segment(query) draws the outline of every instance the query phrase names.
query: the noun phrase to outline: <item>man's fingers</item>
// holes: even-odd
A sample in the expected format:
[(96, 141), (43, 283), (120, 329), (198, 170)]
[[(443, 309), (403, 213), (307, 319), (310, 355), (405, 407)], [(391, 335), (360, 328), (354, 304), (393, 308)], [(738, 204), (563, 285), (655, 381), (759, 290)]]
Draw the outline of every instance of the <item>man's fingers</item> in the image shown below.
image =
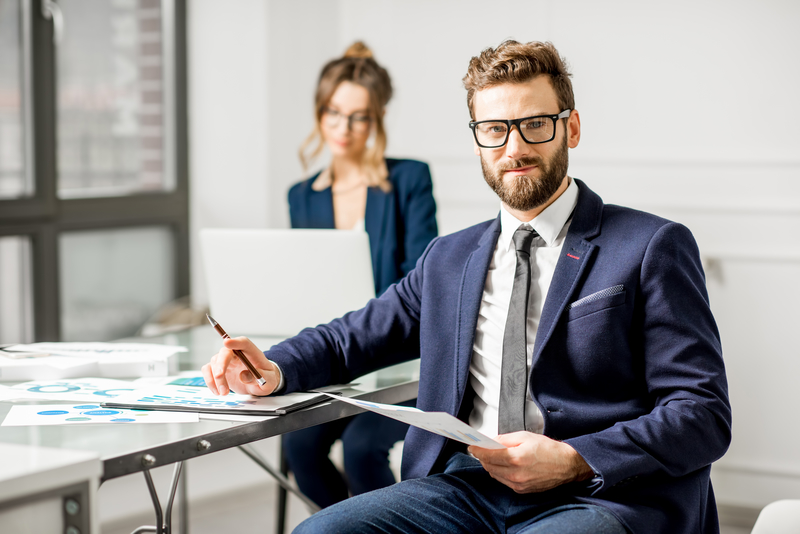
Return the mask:
[(230, 387), (227, 374), (230, 369), (237, 369), (237, 367), (244, 367), (231, 350), (224, 348), (214, 356), (209, 364), (210, 368), (210, 372), (214, 383), (217, 395), (226, 395), (230, 392)]
[(508, 449), (489, 449), (472, 446), (469, 447), (469, 452), (483, 464), (504, 465), (508, 465), (509, 453)]
[[(270, 362), (261, 350), (246, 337), (226, 338), (223, 341), (224, 347), (202, 368), (204, 378), (210, 390), (216, 395), (225, 395), (232, 392), (262, 396), (272, 393), (278, 385), (280, 376), (277, 366)], [(247, 361), (256, 369), (266, 382), (263, 386), (259, 385), (254, 375), (245, 363), (234, 351), (239, 351)]]
[(226, 338), (222, 341), (226, 349), (241, 351), (253, 366), (260, 369), (271, 370), (275, 367), (266, 357), (262, 351), (247, 337), (239, 337), (235, 338)]
[(218, 390), (211, 371), (211, 367), (210, 363), (202, 366), (201, 370), (205, 384), (210, 390), (213, 394), (218, 395)]

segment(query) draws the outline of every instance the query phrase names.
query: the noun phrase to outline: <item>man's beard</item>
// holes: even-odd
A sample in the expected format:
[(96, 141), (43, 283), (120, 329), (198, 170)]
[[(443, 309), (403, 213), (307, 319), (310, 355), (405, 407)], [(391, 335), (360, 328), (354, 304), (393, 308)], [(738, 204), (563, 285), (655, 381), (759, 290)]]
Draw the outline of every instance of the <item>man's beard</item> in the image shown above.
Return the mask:
[[(517, 211), (529, 211), (547, 203), (556, 192), (562, 183), (568, 169), (568, 149), (566, 136), (562, 144), (549, 161), (545, 162), (541, 156), (523, 158), (498, 164), (493, 170), (481, 155), (481, 164), (485, 180), (506, 206)], [(532, 165), (539, 166), (540, 178), (524, 175), (514, 177), (513, 182), (508, 185), (504, 183), (503, 178), (505, 171)]]

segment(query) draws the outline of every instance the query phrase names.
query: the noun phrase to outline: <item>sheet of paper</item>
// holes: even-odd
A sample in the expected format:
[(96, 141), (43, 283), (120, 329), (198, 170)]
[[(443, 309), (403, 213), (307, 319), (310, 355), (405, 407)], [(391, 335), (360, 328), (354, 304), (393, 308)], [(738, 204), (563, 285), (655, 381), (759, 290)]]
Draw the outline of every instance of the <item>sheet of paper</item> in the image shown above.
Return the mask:
[(134, 383), (139, 387), (153, 388), (166, 385), (175, 386), (186, 386), (207, 388), (205, 382), (200, 371), (186, 371), (175, 375), (156, 377), (144, 377), (136, 379)]
[(98, 367), (97, 362), (86, 358), (53, 356), (49, 356), (26, 358), (8, 358), (0, 355), (0, 381), (12, 381), (29, 380), (33, 378), (44, 379), (53, 379), (85, 376), (95, 373)]
[(188, 348), (180, 346), (140, 343), (114, 343), (92, 342), (42, 342), (30, 344), (21, 344), (3, 348), (7, 351), (17, 351), (41, 353), (47, 353), (54, 356), (71, 356), (95, 358), (104, 358), (122, 355), (148, 357), (165, 357), (178, 352), (186, 352)]
[(108, 378), (154, 376), (164, 376), (178, 372), (178, 353), (187, 351), (187, 347), (141, 343), (58, 343), (42, 342), (44, 343), (24, 344), (4, 348), (5, 354), (9, 351), (20, 351), (17, 356), (27, 351), (39, 354), (45, 353), (49, 356), (11, 358), (0, 355), (0, 381), (13, 381), (39, 379), (58, 379), (88, 376), (99, 376)]
[(439, 435), (464, 443), (490, 449), (502, 449), (507, 447), (473, 429), (464, 422), (445, 412), (425, 412), (415, 408), (391, 405), (364, 401), (352, 398), (333, 395), (321, 392), (337, 400), (348, 403), (385, 416), (404, 422), (408, 424)]
[(0, 401), (10, 401), (15, 400), (20, 398), (20, 393), (13, 390), (9, 387), (4, 385), (0, 385)]
[(14, 398), (31, 399), (39, 399), (96, 403), (105, 401), (124, 393), (134, 391), (138, 386), (133, 382), (111, 379), (91, 378), (85, 378), (54, 380), (36, 380), (10, 386), (4, 394), (15, 394)]
[(55, 425), (90, 424), (133, 424), (156, 423), (189, 423), (198, 421), (197, 413), (179, 412), (163, 412), (104, 408), (97, 404), (86, 404), (72, 405), (56, 404), (54, 405), (16, 405), (12, 406), (1, 426), (32, 426)]

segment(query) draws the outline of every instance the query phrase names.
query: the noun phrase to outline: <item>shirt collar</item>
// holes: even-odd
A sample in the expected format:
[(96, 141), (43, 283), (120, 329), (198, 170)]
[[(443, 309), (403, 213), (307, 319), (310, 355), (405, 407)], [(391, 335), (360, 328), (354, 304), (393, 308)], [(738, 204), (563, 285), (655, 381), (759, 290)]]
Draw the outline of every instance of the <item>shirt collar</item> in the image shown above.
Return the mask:
[(578, 187), (574, 180), (569, 177), (569, 184), (567, 189), (550, 205), (535, 218), (527, 223), (521, 221), (511, 214), (502, 203), (500, 212), (501, 224), (501, 234), (498, 242), (509, 249), (513, 246), (513, 235), (521, 224), (529, 224), (545, 242), (547, 246), (554, 246), (559, 234), (568, 220), (577, 204), (578, 192)]

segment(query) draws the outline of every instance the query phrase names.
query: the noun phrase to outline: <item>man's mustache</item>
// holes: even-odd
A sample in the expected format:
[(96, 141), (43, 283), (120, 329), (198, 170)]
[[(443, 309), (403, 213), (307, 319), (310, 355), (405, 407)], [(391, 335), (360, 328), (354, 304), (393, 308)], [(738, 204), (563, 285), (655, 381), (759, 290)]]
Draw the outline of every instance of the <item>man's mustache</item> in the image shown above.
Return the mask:
[(497, 168), (498, 171), (503, 172), (519, 168), (531, 166), (542, 166), (542, 157), (526, 157), (520, 159), (507, 161), (500, 163)]

